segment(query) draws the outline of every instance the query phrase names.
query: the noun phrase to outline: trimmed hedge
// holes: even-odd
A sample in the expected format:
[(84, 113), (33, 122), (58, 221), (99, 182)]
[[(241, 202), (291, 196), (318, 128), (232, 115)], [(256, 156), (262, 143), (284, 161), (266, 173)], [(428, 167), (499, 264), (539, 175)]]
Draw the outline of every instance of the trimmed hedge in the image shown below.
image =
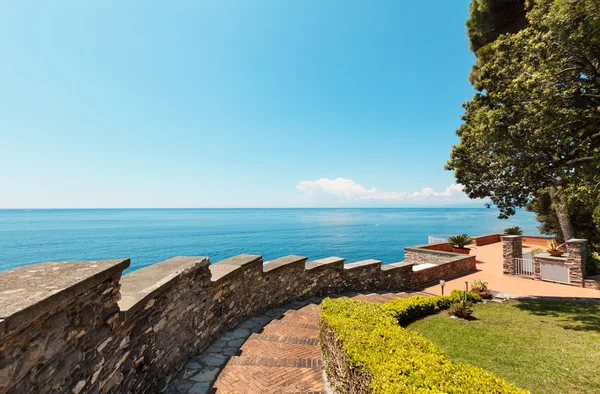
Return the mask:
[(397, 321), (401, 325), (406, 325), (419, 318), (427, 316), (449, 308), (452, 303), (461, 301), (466, 297), (467, 301), (473, 303), (482, 301), (482, 298), (476, 293), (457, 290), (452, 290), (450, 296), (434, 296), (430, 297), (420, 296), (413, 296), (407, 299), (399, 299), (387, 302), (380, 307), (390, 313)]
[[(461, 363), (453, 364), (445, 356), (443, 352), (419, 333), (400, 327), (397, 321), (403, 321), (433, 313), (450, 305), (452, 297), (415, 297), (392, 301), (382, 305), (350, 299), (325, 299), (322, 304), (320, 335), (328, 374), (336, 392), (345, 393), (371, 392), (376, 394), (423, 393), (528, 393), (523, 390), (478, 367)], [(354, 382), (344, 379), (348, 376), (355, 376), (357, 370), (366, 373), (369, 379), (361, 383), (361, 387), (352, 386)], [(340, 371), (339, 365), (344, 365), (345, 371)], [(342, 355), (337, 354), (336, 346), (340, 349)]]
[(452, 297), (444, 296), (429, 297), (421, 296), (413, 296), (407, 299), (399, 299), (391, 301), (381, 305), (381, 309), (391, 314), (397, 321), (401, 325), (405, 325), (421, 317), (436, 313), (444, 309), (448, 309), (453, 301)]

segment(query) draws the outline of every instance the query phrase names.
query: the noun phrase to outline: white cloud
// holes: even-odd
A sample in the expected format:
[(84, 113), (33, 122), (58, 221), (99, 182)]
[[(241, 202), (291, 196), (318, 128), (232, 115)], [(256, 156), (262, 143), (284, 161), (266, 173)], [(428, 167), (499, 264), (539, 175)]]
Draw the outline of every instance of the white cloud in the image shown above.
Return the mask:
[(448, 186), (443, 192), (436, 192), (433, 188), (427, 187), (423, 187), (420, 191), (411, 193), (403, 192), (395, 192), (381, 191), (376, 188), (368, 189), (352, 180), (343, 178), (332, 179), (326, 178), (322, 178), (315, 181), (303, 181), (298, 183), (296, 188), (306, 194), (311, 195), (318, 193), (324, 193), (350, 200), (368, 200), (391, 201), (416, 200), (428, 199), (434, 197), (450, 197), (457, 196), (464, 197), (463, 186), (459, 184), (455, 184)]
[(414, 192), (408, 195), (408, 198), (417, 198), (424, 197), (422, 198), (433, 197), (450, 197), (458, 194), (459, 196), (462, 192), (465, 186), (458, 184), (454, 184), (446, 187), (445, 191), (441, 192), (435, 192), (433, 188), (427, 187), (422, 188), (420, 192)]

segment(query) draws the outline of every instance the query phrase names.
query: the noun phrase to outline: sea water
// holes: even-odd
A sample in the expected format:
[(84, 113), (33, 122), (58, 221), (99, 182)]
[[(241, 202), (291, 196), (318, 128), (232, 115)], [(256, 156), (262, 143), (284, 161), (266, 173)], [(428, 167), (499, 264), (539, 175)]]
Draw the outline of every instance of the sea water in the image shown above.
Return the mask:
[(534, 215), (523, 210), (509, 220), (499, 220), (495, 209), (477, 208), (399, 208), (395, 209), (96, 209), (0, 210), (0, 271), (23, 265), (47, 261), (73, 261), (120, 258), (131, 258), (130, 271), (176, 256), (209, 256), (213, 263), (240, 253), (261, 254), (266, 261), (290, 254), (306, 256), (311, 260), (332, 256), (344, 257), (349, 262), (371, 259), (382, 260), (384, 264), (403, 260), (403, 247), (426, 243), (429, 235), (466, 233), (476, 235), (502, 232), (506, 227), (519, 226), (528, 234), (538, 234)]

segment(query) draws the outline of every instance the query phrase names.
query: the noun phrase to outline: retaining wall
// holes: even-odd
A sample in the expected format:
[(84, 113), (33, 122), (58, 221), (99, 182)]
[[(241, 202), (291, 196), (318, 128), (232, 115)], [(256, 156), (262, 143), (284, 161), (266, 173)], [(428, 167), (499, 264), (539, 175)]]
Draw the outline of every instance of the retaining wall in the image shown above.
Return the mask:
[(253, 315), (285, 302), (306, 297), (351, 291), (416, 288), (429, 282), (475, 270), (475, 257), (414, 247), (406, 249), (406, 261), (381, 267), (381, 261), (373, 260), (344, 264), (344, 259), (335, 257), (309, 262), (306, 257), (291, 255), (265, 263), (260, 255), (240, 255), (210, 265), (208, 257), (176, 257), (121, 276), (123, 270), (129, 266), (129, 259), (87, 262), (44, 263), (17, 268), (0, 274), (0, 393), (152, 393), (162, 391), (190, 356), (206, 348), (221, 332), (229, 330)]
[(499, 234), (487, 234), (489, 235), (485, 235), (473, 237), (476, 246), (482, 246), (502, 241), (501, 235)]

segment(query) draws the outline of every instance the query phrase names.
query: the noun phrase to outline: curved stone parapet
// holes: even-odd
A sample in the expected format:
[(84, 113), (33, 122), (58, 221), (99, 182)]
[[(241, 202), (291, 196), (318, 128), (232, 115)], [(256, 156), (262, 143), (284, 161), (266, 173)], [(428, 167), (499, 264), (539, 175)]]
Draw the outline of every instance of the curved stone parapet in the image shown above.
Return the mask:
[(369, 260), (347, 264), (343, 258), (335, 257), (312, 261), (305, 257), (292, 255), (266, 262), (259, 255), (239, 255), (210, 265), (209, 257), (176, 257), (135, 271), (121, 277), (122, 271), (129, 266), (129, 259), (87, 262), (45, 263), (26, 266), (0, 273), (0, 394), (33, 392), (112, 393), (146, 393), (163, 391), (169, 382), (190, 356), (208, 347), (219, 335), (260, 312), (293, 300), (349, 291), (401, 290), (415, 288), (434, 281), (475, 270), (475, 257), (437, 250), (425, 249), (426, 245), (406, 249), (406, 261), (382, 266), (379, 260)]

